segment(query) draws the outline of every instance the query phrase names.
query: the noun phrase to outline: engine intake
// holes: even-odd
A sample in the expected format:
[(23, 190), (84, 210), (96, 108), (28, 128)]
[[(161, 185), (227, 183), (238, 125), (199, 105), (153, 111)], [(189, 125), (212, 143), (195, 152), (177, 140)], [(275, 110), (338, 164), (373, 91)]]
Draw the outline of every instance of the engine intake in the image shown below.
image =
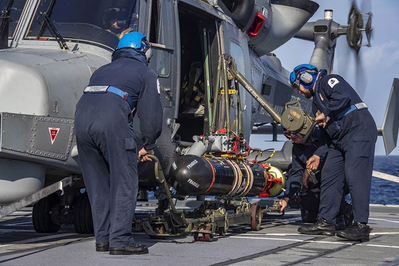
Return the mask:
[(317, 3), (307, 0), (222, 0), (224, 5), (221, 5), (225, 12), (231, 14), (232, 19), (241, 30), (247, 33), (250, 38), (251, 45), (256, 52), (261, 56), (271, 52), (292, 38), (305, 24), (309, 19), (317, 10), (319, 6)]

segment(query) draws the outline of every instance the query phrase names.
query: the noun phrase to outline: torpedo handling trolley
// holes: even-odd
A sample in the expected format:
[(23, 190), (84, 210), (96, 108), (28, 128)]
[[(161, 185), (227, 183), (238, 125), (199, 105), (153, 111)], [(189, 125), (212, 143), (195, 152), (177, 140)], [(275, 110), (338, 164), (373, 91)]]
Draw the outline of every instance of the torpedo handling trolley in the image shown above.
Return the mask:
[[(188, 178), (195, 182), (196, 175), (203, 174), (210, 170), (214, 181), (208, 190), (210, 195), (219, 194), (216, 201), (204, 200), (201, 205), (192, 211), (177, 210), (174, 200), (177, 196), (173, 195), (156, 156), (148, 155), (155, 163), (155, 174), (170, 207), (161, 214), (150, 214), (145, 218), (135, 220), (135, 230), (143, 229), (151, 237), (164, 237), (193, 235), (195, 241), (203, 241), (210, 242), (215, 235), (224, 236), (227, 232), (230, 225), (241, 224), (248, 224), (252, 230), (260, 230), (263, 214), (267, 212), (277, 211), (279, 207), (276, 199), (272, 206), (262, 207), (257, 203), (252, 203), (242, 198), (258, 195), (266, 191), (270, 193), (280, 193), (285, 181), (283, 173), (276, 168), (263, 164), (249, 163), (241, 159), (237, 160), (194, 156), (184, 156), (184, 160), (179, 160), (177, 164), (183, 164), (190, 161), (186, 166), (192, 170), (193, 175), (184, 170), (179, 172), (172, 180)], [(232, 180), (231, 186), (219, 176), (222, 173)], [(188, 194), (194, 194), (194, 191), (184, 191)], [(181, 167), (176, 165), (176, 169)], [(231, 190), (226, 193), (227, 189)]]

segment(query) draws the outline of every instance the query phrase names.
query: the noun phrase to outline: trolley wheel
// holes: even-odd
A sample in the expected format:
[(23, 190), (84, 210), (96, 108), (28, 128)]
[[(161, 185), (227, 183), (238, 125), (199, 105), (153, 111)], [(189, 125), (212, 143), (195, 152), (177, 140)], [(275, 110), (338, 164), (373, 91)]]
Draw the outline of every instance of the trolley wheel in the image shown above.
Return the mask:
[[(156, 224), (152, 225), (152, 227), (153, 231), (157, 233), (158, 234), (164, 234), (166, 233), (166, 229), (164, 225), (162, 224)], [(148, 236), (152, 239), (160, 239), (164, 238), (163, 236), (155, 235), (150, 235)]]
[(52, 194), (47, 197), (42, 199), (33, 205), (32, 218), (35, 231), (41, 233), (49, 233), (58, 232), (61, 226), (59, 221), (59, 217), (54, 217), (59, 215), (60, 201), (60, 197), (56, 194)]
[(259, 204), (253, 204), (250, 209), (251, 215), (251, 230), (255, 231), (259, 231), (261, 226), (262, 219), (263, 217), (261, 208)]
[(93, 221), (90, 203), (88, 197), (87, 193), (86, 192), (81, 194), (76, 198), (74, 206), (74, 212), (73, 210), (74, 215), (73, 218), (74, 222), (74, 226), (77, 233), (82, 234), (93, 234), (94, 232)]
[[(196, 241), (200, 241), (199, 238), (199, 234), (200, 233), (197, 232), (193, 233), (194, 240)], [(198, 230), (199, 226), (194, 226), (193, 230)]]
[(222, 237), (224, 237), (226, 235), (227, 229), (226, 231), (225, 227), (219, 227), (218, 230), (218, 235)]
[(164, 234), (166, 231), (165, 227), (162, 223), (162, 225), (155, 225), (153, 229), (159, 234)]
[(226, 215), (224, 223), (224, 226), (222, 227), (220, 227), (219, 226), (218, 231), (219, 236), (220, 236), (224, 237), (227, 233), (229, 226), (229, 222), (227, 216), (228, 215)]
[[(202, 241), (201, 239), (200, 241), (208, 242), (211, 242), (213, 239), (213, 234), (211, 233), (203, 233)], [(212, 231), (212, 226), (207, 226), (203, 229), (207, 231)]]
[[(213, 234), (211, 233), (205, 233), (195, 232), (194, 234), (193, 232), (194, 239), (195, 241), (210, 242), (213, 240)], [(212, 232), (212, 226), (208, 225), (210, 226), (205, 226), (203, 230), (210, 231)], [(200, 227), (197, 226), (193, 228), (196, 230)]]

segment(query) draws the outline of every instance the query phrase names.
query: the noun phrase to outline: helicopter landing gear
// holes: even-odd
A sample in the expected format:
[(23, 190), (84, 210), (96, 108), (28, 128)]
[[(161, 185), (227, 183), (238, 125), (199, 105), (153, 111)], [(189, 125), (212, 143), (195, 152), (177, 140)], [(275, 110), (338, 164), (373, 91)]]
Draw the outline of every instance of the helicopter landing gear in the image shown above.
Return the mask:
[(90, 204), (87, 193), (86, 192), (81, 194), (76, 198), (74, 205), (73, 214), (73, 220), (75, 229), (77, 233), (84, 234), (93, 234), (94, 231), (93, 224), (92, 214)]
[(56, 194), (52, 194), (42, 199), (36, 203), (33, 207), (32, 218), (35, 231), (41, 233), (51, 233), (58, 232), (61, 226), (59, 218), (60, 206), (60, 197)]

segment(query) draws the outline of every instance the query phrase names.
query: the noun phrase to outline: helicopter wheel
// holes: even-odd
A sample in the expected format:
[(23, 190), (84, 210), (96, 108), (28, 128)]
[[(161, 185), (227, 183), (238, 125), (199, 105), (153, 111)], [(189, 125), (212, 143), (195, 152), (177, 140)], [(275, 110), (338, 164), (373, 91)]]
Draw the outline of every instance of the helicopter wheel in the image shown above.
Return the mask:
[(255, 231), (259, 231), (261, 226), (262, 218), (262, 212), (261, 208), (259, 204), (253, 204), (250, 209), (251, 215), (251, 230)]
[(74, 225), (76, 232), (80, 234), (93, 234), (94, 232), (93, 222), (91, 208), (87, 193), (86, 192), (81, 194), (77, 197), (75, 201), (73, 214)]
[(58, 232), (61, 226), (59, 221), (60, 197), (56, 194), (52, 194), (47, 197), (42, 199), (33, 205), (32, 218), (35, 231), (41, 233), (49, 233)]

